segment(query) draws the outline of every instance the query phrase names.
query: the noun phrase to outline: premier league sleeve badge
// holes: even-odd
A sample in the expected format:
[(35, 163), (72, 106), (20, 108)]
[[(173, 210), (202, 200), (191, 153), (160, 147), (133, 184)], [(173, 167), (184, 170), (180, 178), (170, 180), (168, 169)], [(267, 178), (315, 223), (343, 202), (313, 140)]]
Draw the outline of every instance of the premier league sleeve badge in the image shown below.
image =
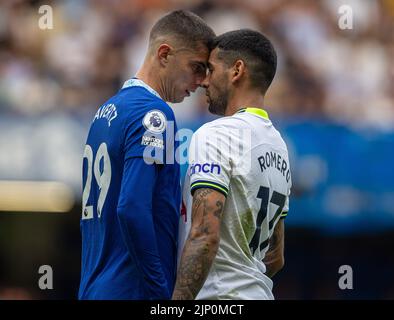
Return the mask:
[(166, 128), (166, 124), (167, 122), (165, 114), (162, 111), (158, 110), (152, 110), (148, 112), (147, 112), (144, 117), (142, 123), (146, 130), (152, 133), (157, 134), (164, 132)]

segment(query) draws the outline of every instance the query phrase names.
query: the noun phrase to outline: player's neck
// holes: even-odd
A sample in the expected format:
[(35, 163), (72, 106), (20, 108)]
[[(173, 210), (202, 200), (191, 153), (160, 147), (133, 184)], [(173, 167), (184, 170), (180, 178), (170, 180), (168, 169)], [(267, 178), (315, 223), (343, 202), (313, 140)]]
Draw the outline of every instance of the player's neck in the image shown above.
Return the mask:
[(263, 108), (264, 106), (264, 96), (259, 92), (250, 91), (248, 92), (233, 95), (229, 100), (225, 115), (226, 116), (231, 116), (233, 115), (241, 109), (244, 108), (248, 107), (259, 108)]
[(163, 100), (164, 100), (164, 95), (161, 89), (160, 82), (157, 77), (157, 72), (153, 72), (152, 68), (147, 67), (145, 63), (144, 64), (135, 75), (137, 78), (141, 80), (149, 86), (158, 93)]

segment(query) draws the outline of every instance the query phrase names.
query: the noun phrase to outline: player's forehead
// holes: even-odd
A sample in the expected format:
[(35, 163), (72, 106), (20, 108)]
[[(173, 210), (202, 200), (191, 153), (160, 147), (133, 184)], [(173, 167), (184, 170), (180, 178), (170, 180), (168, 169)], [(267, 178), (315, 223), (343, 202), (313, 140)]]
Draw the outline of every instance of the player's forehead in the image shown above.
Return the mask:
[(184, 58), (190, 61), (191, 62), (201, 63), (205, 65), (206, 65), (209, 57), (209, 50), (206, 46), (200, 45), (194, 48), (184, 48), (179, 50), (182, 51)]
[(221, 61), (218, 57), (218, 54), (219, 50), (220, 49), (216, 48), (215, 49), (211, 51), (209, 57), (208, 62), (207, 64), (209, 68), (217, 66)]

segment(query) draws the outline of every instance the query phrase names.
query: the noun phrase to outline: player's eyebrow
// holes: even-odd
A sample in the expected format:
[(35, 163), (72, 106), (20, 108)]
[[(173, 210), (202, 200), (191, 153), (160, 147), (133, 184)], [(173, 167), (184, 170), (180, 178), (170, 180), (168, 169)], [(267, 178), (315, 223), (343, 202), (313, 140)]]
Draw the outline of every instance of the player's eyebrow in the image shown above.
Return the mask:
[(207, 64), (204, 62), (198, 61), (193, 62), (198, 65), (205, 70), (207, 68)]
[(195, 72), (203, 74), (206, 74), (207, 70), (207, 67), (205, 62), (199, 61), (192, 61), (193, 68), (197, 68), (195, 70)]

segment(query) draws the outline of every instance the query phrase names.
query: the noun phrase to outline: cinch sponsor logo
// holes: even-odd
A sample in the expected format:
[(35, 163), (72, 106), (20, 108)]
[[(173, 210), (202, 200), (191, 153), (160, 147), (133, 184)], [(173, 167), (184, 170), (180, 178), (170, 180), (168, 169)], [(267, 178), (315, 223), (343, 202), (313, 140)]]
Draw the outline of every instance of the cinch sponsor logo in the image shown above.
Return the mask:
[(207, 163), (201, 164), (195, 163), (197, 164), (192, 164), (190, 168), (190, 176), (196, 173), (204, 172), (205, 173), (215, 173), (219, 175), (221, 171), (221, 169), (220, 165), (212, 163)]

